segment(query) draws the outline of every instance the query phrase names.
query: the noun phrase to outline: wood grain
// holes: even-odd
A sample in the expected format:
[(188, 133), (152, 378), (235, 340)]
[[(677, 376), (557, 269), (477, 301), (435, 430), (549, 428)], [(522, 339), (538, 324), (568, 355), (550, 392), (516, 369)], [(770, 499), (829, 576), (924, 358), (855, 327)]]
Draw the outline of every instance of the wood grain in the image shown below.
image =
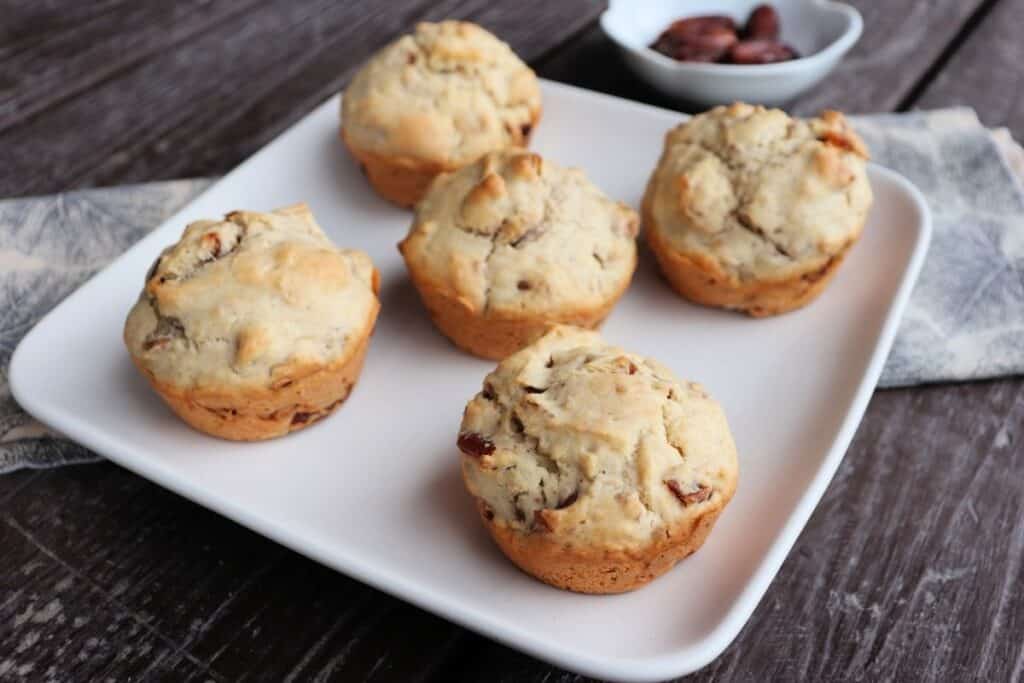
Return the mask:
[[(336, 0), (264, 1), (253, 7), (225, 3), (193, 15), (186, 22), (161, 14), (175, 3), (150, 3), (133, 12), (131, 22), (153, 22), (142, 39), (120, 28), (122, 12), (111, 13), (94, 32), (108, 32), (107, 41), (72, 34), (70, 50), (85, 56), (68, 61), (25, 54), (0, 61), (0, 78), (10, 80), (25, 69), (24, 60), (43, 62), (44, 83), (35, 86), (33, 78), (15, 82), (16, 88), (0, 100), (0, 148), (5, 150), (5, 163), (0, 166), (0, 195), (52, 192), (70, 188), (223, 173), (248, 156), (326, 98), (341, 90), (356, 67), (381, 45), (422, 19), (471, 18), (501, 34), (526, 59), (537, 57), (592, 20), (601, 6), (586, 0), (532, 4), (530, 24), (519, 21), (511, 6), (463, 1), (394, 0), (388, 3), (340, 3)], [(39, 92), (58, 85), (56, 93), (40, 98)], [(537, 24), (549, 27), (544, 33), (531, 29)]]
[[(347, 579), (110, 464), (0, 476), (0, 680), (71, 679), (477, 681), (566, 681), (578, 679)], [(592, 22), (601, 6), (583, 0), (563, 3), (405, 0), (388, 4), (274, 0), (180, 5), (191, 14), (158, 2), (0, 2), (0, 195), (49, 192), (79, 186), (223, 172), (337, 90), (366, 55), (418, 19), (462, 16), (488, 25), (536, 64), (543, 75), (653, 103), (676, 106), (635, 81)], [(878, 392), (835, 479), (754, 616), (725, 654), (691, 680), (1015, 680), (1024, 675), (1024, 445), (1024, 380)], [(859, 111), (965, 103), (976, 107), (987, 122), (1024, 130), (1016, 87), (1024, 5), (1010, 0), (858, 3), (868, 28), (851, 58), (824, 87), (794, 105), (799, 112), (829, 106)]]
[(863, 15), (865, 30), (859, 42), (822, 84), (800, 98), (790, 107), (794, 112), (803, 115), (816, 113), (827, 107), (853, 113), (865, 113), (895, 110), (905, 103), (906, 97), (917, 89), (921, 80), (932, 77), (931, 67), (945, 57), (945, 51), (956, 39), (975, 13), (991, 4), (994, 0), (892, 0), (885, 2), (869, 0), (849, 0)]
[(98, 0), (86, 3), (70, 3), (63, 0), (40, 0), (33, 2), (22, 0), (0, 0), (0, 15), (5, 19), (0, 25), (0, 58), (19, 52), (34, 50), (39, 43), (41, 35), (65, 32), (87, 23), (127, 5), (133, 0)]
[(1024, 33), (1024, 14), (1017, 4), (1010, 2), (997, 4), (982, 20), (933, 81), (928, 84), (913, 105), (924, 108), (962, 104), (975, 106), (982, 121), (991, 126), (1008, 126), (1017, 140), (1024, 140), (1024, 71), (1021, 67), (1024, 52), (1021, 47), (1021, 37)]
[[(159, 53), (173, 50), (209, 27), (248, 10), (252, 2), (222, 3), (211, 5), (204, 0), (186, 0), (181, 2), (127, 4), (114, 15), (109, 13), (83, 17), (73, 24), (53, 27), (44, 20), (39, 22), (47, 28), (38, 34), (31, 50), (17, 49), (17, 42), (13, 41), (0, 48), (0, 82), (8, 84), (8, 93), (0, 101), (0, 132), (64, 99), (74, 97), (115, 74)], [(118, 28), (116, 39), (111, 39), (109, 22), (116, 20)]]
[(0, 524), (0, 546), (3, 550), (4, 571), (0, 576), (0, 652), (0, 681), (77, 680), (105, 680), (109, 675), (122, 679), (225, 680), (155, 630), (136, 613), (96, 589), (83, 573), (50, 554), (31, 532), (5, 518)]
[[(5, 614), (21, 614), (46, 602), (53, 592), (45, 586), (24, 590), (24, 578), (39, 561), (62, 568), (77, 577), (73, 597), (88, 591), (95, 619), (104, 623), (134, 623), (166, 648), (217, 680), (236, 681), (251, 678), (310, 680), (323, 676), (345, 680), (421, 680), (460, 637), (460, 630), (440, 619), (388, 597), (306, 559), (110, 464), (11, 475), (0, 479), (0, 500), (9, 488), (16, 491), (3, 502), (0, 533), (5, 551), (0, 577), (1, 624), (12, 624)], [(20, 619), (6, 637), (0, 634), (0, 661), (24, 639), (57, 641), (67, 637), (71, 618), (37, 623)], [(68, 679), (93, 679), (94, 654), (86, 637), (69, 643), (62, 657), (61, 676)], [(50, 660), (33, 651), (12, 659), (18, 665), (49, 666)], [(8, 536), (27, 548), (21, 556), (6, 555)], [(394, 637), (397, 630), (418, 644), (415, 649)], [(83, 626), (83, 633), (93, 636), (104, 632)], [(19, 479), (32, 480), (32, 486), (20, 485)]]

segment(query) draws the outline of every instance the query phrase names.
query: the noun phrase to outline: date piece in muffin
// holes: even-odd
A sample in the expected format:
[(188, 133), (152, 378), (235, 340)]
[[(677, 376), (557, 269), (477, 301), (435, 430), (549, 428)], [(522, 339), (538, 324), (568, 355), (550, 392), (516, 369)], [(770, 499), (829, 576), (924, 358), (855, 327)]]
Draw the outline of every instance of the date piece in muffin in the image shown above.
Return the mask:
[(491, 153), (473, 165), (438, 179), (417, 209), (410, 233), (399, 246), (413, 281), (438, 328), (458, 346), (481, 357), (499, 360), (541, 336), (555, 322), (592, 328), (601, 323), (628, 286), (636, 265), (637, 213), (623, 204), (610, 200), (577, 169), (565, 169), (523, 150)]
[(361, 165), (374, 189), (383, 197), (402, 206), (412, 206), (422, 197), (434, 176), (460, 168), (491, 151), (526, 145), (541, 113), (541, 96), (536, 76), (505, 43), (475, 24), (456, 21), (418, 24), (412, 34), (404, 36), (381, 50), (358, 72), (343, 96), (341, 136), (346, 146)]
[(458, 439), (464, 482), (476, 501), (482, 521), (504, 553), (524, 571), (553, 586), (586, 593), (618, 593), (644, 586), (700, 547), (735, 491), (739, 472), (735, 447), (723, 412), (698, 383), (678, 381), (668, 369), (654, 361), (607, 344), (594, 332), (561, 326), (505, 360), (486, 379), (482, 390), (466, 407)]
[(862, 231), (873, 198), (866, 171), (867, 149), (839, 112), (826, 111), (818, 118), (803, 120), (790, 117), (781, 110), (736, 103), (696, 116), (667, 133), (663, 154), (649, 182), (642, 207), (645, 235), (666, 277), (680, 295), (697, 303), (742, 311), (754, 316), (776, 315), (806, 305), (823, 290)]
[(143, 292), (127, 318), (123, 337), (136, 366), (175, 413), (198, 431), (233, 440), (257, 440), (277, 437), (302, 428), (331, 413), (347, 398), (359, 375), (380, 306), (377, 297), (379, 275), (364, 252), (336, 248), (323, 233), (305, 204), (265, 213), (235, 211), (221, 220), (201, 220), (188, 225), (179, 243), (165, 249), (147, 275)]

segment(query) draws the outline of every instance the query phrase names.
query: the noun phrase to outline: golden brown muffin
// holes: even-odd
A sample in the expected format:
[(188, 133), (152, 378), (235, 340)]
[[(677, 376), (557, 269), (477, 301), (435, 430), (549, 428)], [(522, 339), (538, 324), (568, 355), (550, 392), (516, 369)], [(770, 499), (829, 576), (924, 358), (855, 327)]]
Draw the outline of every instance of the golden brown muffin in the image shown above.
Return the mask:
[(379, 277), (368, 256), (360, 251), (338, 249), (327, 239), (304, 204), (267, 213), (233, 212), (220, 221), (204, 220), (189, 224), (179, 242), (164, 251), (148, 273), (142, 294), (127, 318), (123, 337), (135, 364), (173, 411), (197, 430), (231, 440), (269, 439), (300, 429), (331, 413), (346, 399), (359, 376), (379, 308), (377, 296)]
[(482, 390), (466, 407), (458, 439), (465, 485), (476, 500), (482, 521), (504, 553), (524, 571), (556, 587), (587, 593), (619, 593), (645, 585), (700, 547), (737, 488), (738, 468), (735, 447), (723, 412), (699, 384), (678, 381), (664, 365), (602, 342), (598, 333), (560, 326), (530, 346), (507, 358), (486, 379)]
[(649, 182), (642, 206), (645, 235), (666, 278), (682, 296), (697, 303), (742, 311), (754, 316), (774, 315), (805, 306), (823, 290), (862, 231), (873, 198), (866, 174), (867, 150), (839, 112), (825, 112), (819, 119), (793, 119), (780, 110), (737, 103), (698, 115), (667, 133), (663, 154)]
[(341, 137), (379, 195), (402, 206), (412, 206), (420, 199), (435, 176), (470, 164), (487, 152), (527, 144), (541, 113), (540, 89), (536, 76), (505, 43), (475, 24), (456, 21), (417, 24), (416, 30), (382, 49), (361, 69), (343, 93)]
[(628, 286), (635, 268), (638, 219), (633, 210), (604, 196), (578, 169), (564, 169), (529, 152), (516, 150), (492, 153), (472, 165), (438, 179), (418, 206), (409, 236), (399, 245), (412, 279), (438, 328), (459, 347), (484, 358), (501, 359), (539, 337), (553, 324), (562, 323), (591, 328), (601, 323)]

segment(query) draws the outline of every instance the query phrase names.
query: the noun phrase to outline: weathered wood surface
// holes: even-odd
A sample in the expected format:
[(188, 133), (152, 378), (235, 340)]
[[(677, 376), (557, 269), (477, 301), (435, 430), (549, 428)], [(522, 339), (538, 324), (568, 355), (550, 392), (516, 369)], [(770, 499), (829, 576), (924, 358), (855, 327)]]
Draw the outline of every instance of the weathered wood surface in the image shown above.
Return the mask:
[[(0, 476), (0, 680), (127, 680), (447, 680), (548, 681), (577, 679), (338, 575), (112, 465), (93, 465)], [(343, 84), (354, 66), (382, 42), (420, 17), (467, 16), (494, 28), (550, 77), (651, 102), (671, 105), (630, 77), (592, 22), (599, 8), (589, 3), (396, 2), (349, 5), (335, 2), (147, 3), (0, 2), (0, 196), (49, 192), (72, 187), (221, 172), (245, 157)], [(874, 397), (852, 447), (822, 502), (750, 622), (726, 653), (693, 680), (1016, 680), (1024, 674), (1024, 510), (1024, 381), (1003, 381), (880, 392)], [(985, 121), (1024, 133), (1024, 121), (1016, 88), (1024, 5), (1012, 0), (867, 3), (859, 1), (868, 29), (850, 61), (815, 94), (795, 104), (797, 111), (829, 106), (859, 111), (965, 103), (977, 108)], [(590, 23), (589, 28), (552, 55), (542, 55)]]
[(922, 107), (933, 107), (984, 102), (984, 106), (977, 109), (982, 122), (992, 126), (1009, 126), (1017, 140), (1024, 140), (1024, 51), (1021, 40), (1024, 30), (1024, 14), (1019, 3), (1006, 2), (997, 4), (989, 11), (933, 80), (927, 84), (915, 105)]
[[(4, 196), (46, 193), (72, 188), (221, 173), (237, 164), (332, 94), (340, 90), (355, 68), (385, 41), (405, 31), (418, 20), (451, 17), (469, 18), (497, 31), (526, 59), (535, 59), (593, 20), (601, 6), (589, 0), (553, 3), (533, 2), (521, 8), (478, 1), (392, 0), (386, 3), (341, 3), (336, 0), (212, 2), (165, 3), (154, 0), (146, 3), (126, 3), (84, 20), (49, 29), (63, 3), (54, 3), (54, 12), (20, 18), (16, 9), (11, 24), (15, 39), (0, 48), (0, 187)], [(4, 24), (13, 11), (2, 11)]]
[(863, 15), (865, 28), (861, 39), (821, 88), (817, 88), (800, 99), (793, 108), (797, 113), (816, 113), (824, 108), (835, 108), (853, 113), (892, 111), (912, 107), (921, 87), (939, 72), (951, 52), (955, 52), (962, 37), (973, 31), (978, 20), (993, 5), (995, 0), (901, 0), (882, 2), (871, 0), (851, 0), (848, 4), (855, 6)]

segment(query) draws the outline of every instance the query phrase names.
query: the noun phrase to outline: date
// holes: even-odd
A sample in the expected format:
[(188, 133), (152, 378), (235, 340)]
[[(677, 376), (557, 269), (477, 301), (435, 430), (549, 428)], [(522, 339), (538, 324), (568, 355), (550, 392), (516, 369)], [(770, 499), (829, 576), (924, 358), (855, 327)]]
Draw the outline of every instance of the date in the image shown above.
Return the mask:
[(775, 41), (779, 39), (780, 31), (780, 24), (778, 14), (771, 5), (759, 5), (753, 10), (748, 19), (743, 31), (743, 40), (766, 40)]
[(678, 19), (668, 26), (649, 47), (677, 61), (710, 63), (763, 64), (785, 61), (798, 58), (799, 54), (790, 46), (779, 41), (781, 29), (779, 15), (772, 5), (762, 4), (754, 9), (743, 26), (739, 27), (733, 18), (725, 15), (704, 15)]
[(746, 40), (738, 42), (731, 46), (729, 53), (729, 62), (735, 64), (766, 64), (787, 61), (797, 58), (797, 52), (789, 46), (775, 41), (765, 40)]

